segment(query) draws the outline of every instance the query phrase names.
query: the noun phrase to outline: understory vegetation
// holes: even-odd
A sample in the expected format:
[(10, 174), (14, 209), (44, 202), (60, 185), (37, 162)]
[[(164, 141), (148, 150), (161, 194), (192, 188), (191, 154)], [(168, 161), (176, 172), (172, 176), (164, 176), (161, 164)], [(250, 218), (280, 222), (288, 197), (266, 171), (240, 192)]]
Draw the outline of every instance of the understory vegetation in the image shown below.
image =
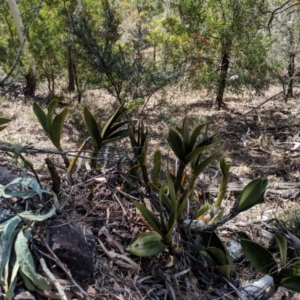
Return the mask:
[[(297, 157), (292, 155), (299, 148), (299, 111), (283, 111), (288, 116), (281, 125), (282, 106), (262, 111), (261, 106), (281, 98), (283, 104), (298, 100), (297, 89), (300, 40), (299, 24), (300, 1), (235, 0), (179, 1), (76, 1), (53, 1), (0, 1), (0, 85), (1, 91), (0, 150), (3, 154), (3, 166), (13, 174), (11, 179), (0, 166), (0, 240), (0, 284), (2, 299), (18, 299), (19, 288), (47, 299), (111, 299), (130, 294), (129, 299), (212, 299), (224, 294), (223, 299), (253, 299), (273, 296), (280, 287), (300, 294), (300, 268), (299, 209), (289, 214), (276, 214), (276, 218), (261, 221), (269, 233), (268, 243), (263, 243), (252, 234), (234, 230), (241, 254), (237, 260), (223, 235), (236, 219), (246, 217), (248, 227), (252, 225), (252, 213), (267, 201), (281, 202), (274, 179), (278, 173), (289, 178), (287, 169), (298, 170)], [(74, 280), (72, 266), (60, 261), (49, 244), (49, 221), (59, 217), (70, 223), (83, 220), (84, 225), (93, 229), (93, 243), (96, 247), (91, 255), (95, 266), (93, 277), (79, 283)], [(271, 175), (263, 171), (255, 171), (234, 189), (235, 170), (250, 151), (277, 156), (269, 148), (284, 144), (295, 145), (287, 149), (282, 146), (282, 164)], [(238, 280), (244, 264), (258, 277), (270, 278), (271, 282), (251, 292)], [(176, 97), (191, 92), (201, 94), (202, 103), (179, 103)], [(284, 87), (259, 104), (250, 101), (263, 94), (278, 83)], [(293, 180), (282, 180), (288, 191), (299, 191), (297, 171)], [(33, 126), (24, 130), (24, 126), (13, 127), (16, 118), (28, 118)], [(101, 274), (105, 264), (105, 273), (110, 274), (113, 265), (118, 267), (113, 288), (108, 275)], [(247, 111), (234, 110), (242, 101), (247, 102)], [(120, 292), (118, 277), (129, 286)], [(210, 117), (202, 112), (213, 109), (217, 112)], [(264, 157), (260, 162), (260, 167), (267, 167), (268, 163)], [(102, 263), (103, 252), (110, 263)], [(268, 113), (269, 121), (261, 121)], [(231, 108), (229, 95), (235, 104)], [(60, 270), (54, 270), (53, 260)], [(9, 111), (4, 108), (17, 105)]]

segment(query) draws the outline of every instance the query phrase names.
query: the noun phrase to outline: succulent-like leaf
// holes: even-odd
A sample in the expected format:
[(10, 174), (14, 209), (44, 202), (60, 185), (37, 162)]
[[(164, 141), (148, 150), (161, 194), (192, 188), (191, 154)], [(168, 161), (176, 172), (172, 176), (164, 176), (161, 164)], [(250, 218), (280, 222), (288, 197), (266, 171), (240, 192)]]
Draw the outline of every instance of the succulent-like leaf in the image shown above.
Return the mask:
[(14, 291), (17, 283), (17, 276), (19, 269), (19, 265), (17, 261), (16, 261), (13, 266), (10, 281), (10, 283), (7, 290), (5, 291), (5, 295), (7, 299), (12, 299), (14, 295)]
[(39, 105), (35, 102), (33, 104), (33, 110), (37, 118), (40, 123), (46, 134), (50, 137), (50, 132), (48, 131), (47, 124), (47, 116), (46, 114)]
[(201, 132), (204, 127), (208, 126), (209, 123), (206, 123), (202, 124), (196, 127), (192, 133), (190, 138), (189, 145), (189, 152), (193, 149), (198, 137), (199, 136)]
[(196, 158), (202, 153), (213, 146), (214, 145), (220, 142), (220, 140), (216, 139), (214, 139), (210, 144), (199, 147), (196, 148), (186, 155), (185, 159), (183, 160), (187, 163)]
[[(32, 197), (36, 195), (39, 195), (40, 199), (42, 198), (42, 193), (45, 193), (52, 194), (52, 193), (46, 190), (42, 189), (39, 185), (36, 180), (29, 178), (25, 178), (20, 177), (16, 178), (11, 182), (5, 186), (4, 186), (0, 184), (0, 196), (5, 197), (3, 198), (18, 197), (25, 199)], [(15, 191), (11, 190), (11, 186), (16, 184), (18, 184), (22, 185), (27, 188), (31, 188), (29, 190), (17, 191)]]
[(295, 292), (300, 293), (300, 286), (299, 281), (300, 283), (300, 277), (296, 276), (295, 277), (291, 277), (285, 278), (280, 281), (279, 285), (287, 289), (291, 290)]
[(1, 279), (2, 275), (4, 269), (10, 258), (11, 249), (14, 236), (14, 232), (17, 226), (21, 220), (19, 216), (15, 216), (6, 222), (6, 225), (4, 226), (3, 231), (0, 237), (0, 277)]
[(53, 216), (54, 215), (56, 210), (55, 207), (52, 207), (52, 208), (48, 213), (43, 215), (41, 214), (37, 214), (31, 211), (26, 211), (18, 214), (20, 217), (31, 221), (43, 221)]
[(12, 120), (2, 117), (0, 117), (0, 126), (10, 122)]
[(1, 126), (2, 125), (3, 125), (11, 121), (12, 120), (2, 117), (0, 117), (0, 127), (0, 131), (4, 130), (7, 126)]
[(47, 121), (47, 129), (49, 133), (51, 130), (53, 119), (53, 112), (57, 105), (58, 104), (58, 100), (57, 99), (53, 99), (49, 104), (48, 106)]
[(27, 231), (25, 235), (22, 229), (18, 235), (15, 244), (16, 259), (20, 267), (20, 271), (30, 279), (34, 285), (35, 286), (42, 290), (51, 290), (51, 286), (46, 280), (46, 279), (37, 273), (34, 266), (34, 261), (30, 251), (28, 247), (28, 240), (31, 236), (30, 231)]
[(279, 234), (275, 233), (274, 236), (280, 251), (281, 265), (281, 266), (285, 267), (286, 263), (287, 253), (287, 242), (284, 236), (283, 236)]
[(237, 210), (239, 213), (248, 209), (261, 202), (261, 199), (262, 201), (267, 186), (268, 180), (266, 179), (257, 178), (249, 183), (243, 190), (242, 193), (239, 198)]
[(227, 259), (225, 253), (220, 249), (216, 247), (208, 247), (206, 250), (214, 255), (214, 257), (219, 261), (217, 262), (221, 265), (226, 265), (227, 263)]
[(176, 130), (170, 129), (168, 138), (168, 142), (173, 151), (177, 157), (177, 158), (183, 162), (184, 162), (185, 157), (186, 155), (183, 142), (180, 136)]
[(163, 233), (161, 231), (161, 226), (160, 222), (154, 214), (146, 207), (138, 202), (132, 200), (132, 202), (137, 209), (139, 209), (142, 214), (146, 220), (159, 234), (163, 235)]
[(215, 266), (217, 267), (213, 268), (225, 276), (226, 278), (231, 279), (232, 275), (233, 269), (232, 265), (224, 265), (220, 266)]
[(163, 240), (166, 244), (170, 245), (172, 242), (173, 232), (175, 227), (177, 223), (177, 203), (176, 203), (171, 212), (169, 216), (169, 219), (167, 225), (167, 231), (164, 237), (163, 236)]
[(100, 134), (100, 129), (98, 125), (94, 116), (93, 115), (85, 105), (84, 109), (84, 113), (83, 111), (84, 118), (87, 128), (89, 134), (92, 140), (92, 142), (94, 149), (99, 150), (102, 139), (101, 132)]
[[(165, 205), (171, 210), (172, 208), (172, 204), (168, 196), (164, 193), (162, 193), (162, 200)], [(159, 193), (160, 189), (161, 188), (159, 188), (154, 184), (152, 183), (154, 182), (150, 182), (148, 183), (149, 185), (153, 190), (154, 191), (158, 193)]]
[(171, 201), (172, 204), (176, 203), (177, 199), (176, 193), (175, 190), (174, 183), (170, 174), (167, 174), (167, 183), (170, 197), (169, 197)]
[[(108, 137), (115, 132), (121, 127), (127, 124), (132, 122), (132, 120), (127, 120), (120, 122), (111, 127), (109, 130), (107, 130), (105, 138), (107, 135)], [(126, 130), (127, 132), (127, 129), (123, 129)]]
[(110, 119), (107, 121), (102, 130), (101, 135), (104, 139), (105, 137), (111, 134), (111, 131), (110, 131), (116, 120), (119, 116), (123, 109), (125, 102), (123, 102), (116, 112), (112, 115)]
[(151, 178), (154, 185), (158, 185), (159, 177), (160, 177), (161, 167), (161, 151), (158, 149), (157, 149), (154, 154), (154, 164), (152, 172), (152, 178)]
[(199, 217), (203, 215), (209, 210), (210, 206), (208, 202), (207, 201), (204, 205), (199, 208), (195, 214), (195, 218), (197, 219)]
[(277, 264), (274, 258), (270, 252), (264, 247), (252, 241), (244, 239), (242, 239), (241, 242), (242, 249), (246, 256), (249, 260), (253, 266), (261, 272), (269, 275), (276, 274), (278, 270)]
[(185, 151), (187, 152), (185, 153), (189, 153), (186, 151), (189, 151), (189, 128), (188, 119), (186, 116), (183, 121), (182, 134), (183, 142)]
[(212, 163), (220, 153), (222, 151), (222, 147), (202, 161), (201, 163), (194, 167), (192, 167), (192, 171), (195, 177), (199, 176), (204, 170), (204, 169)]
[(293, 276), (299, 277), (299, 281), (300, 279), (300, 262), (299, 260), (281, 269), (281, 271), (279, 273), (278, 277), (282, 279), (284, 278), (291, 277), (295, 277)]
[(178, 220), (182, 220), (183, 218), (183, 213), (186, 207), (188, 199), (189, 199), (190, 194), (189, 190), (186, 190), (181, 197), (179, 201), (178, 210)]
[(156, 255), (164, 251), (167, 247), (166, 245), (161, 242), (162, 237), (161, 236), (161, 235), (154, 231), (150, 232), (147, 232), (143, 233), (137, 237), (137, 238), (131, 245), (126, 248), (126, 251), (134, 255), (142, 257), (148, 257)]
[(60, 143), (63, 126), (65, 118), (68, 112), (68, 107), (66, 107), (58, 114), (57, 114), (53, 120), (50, 133), (51, 140), (54, 145), (58, 150), (62, 150), (61, 144)]
[(126, 129), (122, 130), (121, 130), (117, 132), (116, 133), (111, 135), (108, 139), (104, 139), (100, 142), (99, 147), (101, 147), (105, 145), (119, 140), (122, 139), (128, 135), (128, 133)]
[(35, 287), (33, 283), (29, 277), (24, 274), (25, 273), (21, 271), (23, 270), (19, 270), (19, 272), (23, 280), (24, 284), (29, 291), (35, 291)]

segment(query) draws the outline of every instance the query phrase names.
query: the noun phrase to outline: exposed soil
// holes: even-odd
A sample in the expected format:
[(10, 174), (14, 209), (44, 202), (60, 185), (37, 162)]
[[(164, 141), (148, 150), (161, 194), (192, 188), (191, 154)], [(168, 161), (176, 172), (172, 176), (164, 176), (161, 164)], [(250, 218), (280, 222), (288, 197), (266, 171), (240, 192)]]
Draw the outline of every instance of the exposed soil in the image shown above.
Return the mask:
[[(121, 142), (107, 147), (100, 156), (102, 171), (88, 171), (87, 166), (89, 151), (83, 152), (73, 176), (74, 183), (72, 187), (67, 184), (62, 158), (56, 154), (23, 155), (31, 162), (45, 187), (51, 188), (52, 184), (50, 175), (45, 164), (45, 157), (50, 158), (56, 165), (62, 180), (61, 192), (58, 197), (57, 215), (67, 221), (83, 222), (89, 226), (94, 234), (97, 250), (95, 254), (95, 276), (80, 284), (85, 288), (94, 289), (101, 299), (238, 299), (232, 286), (237, 287), (245, 281), (261, 277), (260, 273), (256, 271), (244, 260), (235, 264), (235, 272), (230, 284), (198, 258), (187, 251), (177, 237), (173, 252), (167, 251), (157, 257), (140, 259), (133, 256), (129, 256), (139, 267), (138, 271), (134, 265), (120, 257), (111, 258), (106, 250), (126, 255), (124, 250), (138, 234), (151, 229), (131, 203), (130, 198), (134, 197), (151, 207), (150, 200), (141, 181), (131, 180), (128, 174), (128, 165), (132, 160), (132, 152), (129, 141), (126, 139)], [(161, 95), (154, 96), (146, 106), (129, 113), (131, 117), (143, 118), (149, 129), (150, 137), (148, 150), (150, 167), (155, 148), (161, 148), (164, 166), (170, 170), (175, 166), (175, 160), (166, 141), (169, 126), (174, 127), (180, 125), (184, 116), (189, 116), (194, 126), (200, 122), (211, 121), (210, 134), (220, 131), (219, 135), (225, 142), (223, 155), (231, 164), (231, 181), (240, 185), (232, 185), (224, 202), (225, 213), (229, 211), (241, 188), (250, 180), (259, 176), (268, 178), (272, 187), (266, 195), (264, 202), (241, 214), (217, 230), (223, 241), (239, 240), (241, 232), (254, 240), (271, 247), (271, 240), (268, 234), (275, 225), (274, 221), (276, 217), (300, 210), (299, 196), (300, 192), (300, 117), (299, 94), (285, 102), (281, 95), (245, 116), (243, 115), (266, 99), (280, 92), (280, 87), (274, 86), (263, 96), (245, 94), (227, 96), (224, 101), (226, 106), (218, 112), (212, 108), (212, 97), (204, 92), (187, 93), (178, 89), (171, 90), (162, 102)], [(1, 142), (18, 143), (24, 145), (31, 145), (35, 148), (55, 150), (51, 143), (36, 120), (32, 108), (33, 100), (17, 96), (12, 93), (1, 98), (0, 107), (1, 113), (12, 120), (7, 128), (0, 133)], [(75, 151), (88, 136), (81, 115), (84, 105), (87, 105), (99, 120), (106, 120), (117, 106), (114, 100), (104, 92), (96, 90), (87, 92), (80, 104), (66, 94), (60, 106), (69, 105), (70, 113), (63, 130), (62, 144), (65, 151)], [(210, 200), (217, 196), (212, 187), (218, 187), (220, 176), (219, 165), (215, 162), (199, 177), (199, 201)], [(25, 169), (21, 160), (16, 161), (11, 153), (1, 151), (0, 165), (5, 167), (22, 176), (28, 175), (33, 176), (30, 170)], [(41, 89), (35, 100), (45, 109), (47, 102)], [(297, 296), (284, 290), (279, 291), (289, 299)], [(289, 250), (289, 259), (295, 258), (293, 252)], [(276, 182), (280, 187), (280, 191), (276, 190)], [(192, 203), (191, 208), (195, 207), (198, 203)]]

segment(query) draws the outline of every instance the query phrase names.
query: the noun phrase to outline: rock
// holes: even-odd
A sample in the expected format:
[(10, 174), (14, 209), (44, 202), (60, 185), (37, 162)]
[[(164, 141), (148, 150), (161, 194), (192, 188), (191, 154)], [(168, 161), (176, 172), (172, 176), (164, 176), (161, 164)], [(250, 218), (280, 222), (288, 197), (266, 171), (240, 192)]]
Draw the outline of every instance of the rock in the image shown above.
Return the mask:
[(234, 262), (238, 261), (244, 257), (244, 253), (243, 253), (241, 245), (237, 242), (233, 240), (229, 240), (226, 244), (226, 247), (229, 253), (232, 258), (233, 262)]
[(261, 279), (254, 281), (249, 282), (245, 282), (239, 289), (240, 293), (246, 298), (244, 299), (253, 300), (266, 300), (270, 299), (275, 292), (275, 285), (272, 277), (268, 275), (264, 275)]
[(92, 254), (95, 250), (95, 245), (93, 233), (85, 224), (81, 223), (69, 222), (67, 220), (57, 219), (50, 222), (47, 229), (49, 232), (49, 244), (53, 251), (63, 263), (67, 265), (73, 277), (79, 281), (93, 277), (94, 269), (94, 263)]

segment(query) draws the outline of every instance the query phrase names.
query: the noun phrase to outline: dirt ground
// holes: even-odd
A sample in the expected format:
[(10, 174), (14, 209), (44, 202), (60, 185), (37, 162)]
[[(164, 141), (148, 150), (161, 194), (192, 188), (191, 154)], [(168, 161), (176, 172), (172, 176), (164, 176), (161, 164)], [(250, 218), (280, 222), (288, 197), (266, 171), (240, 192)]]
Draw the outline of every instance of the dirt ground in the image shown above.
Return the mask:
[[(231, 164), (231, 182), (243, 184), (260, 176), (268, 179), (273, 189), (266, 193), (265, 202), (242, 214), (217, 230), (223, 241), (238, 240), (238, 233), (243, 232), (256, 241), (269, 245), (270, 241), (268, 230), (274, 223), (274, 219), (300, 210), (299, 200), (300, 186), (299, 180), (300, 170), (300, 94), (295, 89), (295, 96), (286, 102), (281, 95), (243, 116), (265, 100), (281, 91), (281, 87), (275, 86), (263, 95), (259, 96), (248, 93), (237, 95), (226, 95), (224, 101), (226, 106), (218, 112), (212, 108), (212, 96), (203, 91), (188, 93), (177, 88), (168, 91), (168, 96), (156, 95), (145, 105), (130, 113), (130, 117), (143, 119), (148, 127), (150, 136), (148, 149), (150, 166), (155, 149), (160, 148), (162, 152), (164, 168), (172, 169), (176, 162), (167, 143), (168, 128), (180, 125), (185, 116), (190, 117), (193, 126), (202, 122), (211, 121), (210, 134), (218, 133), (225, 143), (223, 155)], [(166, 252), (152, 259), (129, 256), (139, 267), (139, 271), (129, 263), (125, 266), (119, 262), (123, 259), (109, 257), (106, 250), (126, 255), (124, 250), (138, 234), (150, 229), (139, 212), (133, 206), (128, 199), (128, 195), (144, 201), (148, 199), (142, 184), (137, 183), (126, 186), (128, 169), (127, 162), (133, 160), (128, 139), (107, 147), (98, 159), (107, 173), (87, 171), (88, 151), (84, 152), (73, 175), (74, 184), (71, 188), (66, 182), (61, 156), (54, 154), (25, 155), (33, 164), (44, 185), (51, 189), (51, 178), (45, 164), (46, 156), (62, 168), (58, 169), (63, 182), (59, 200), (59, 215), (64, 217), (67, 221), (83, 222), (89, 226), (94, 234), (96, 243), (95, 264), (95, 277), (82, 285), (92, 287), (101, 299), (238, 299), (235, 295), (235, 289), (204, 264), (183, 250), (173, 253)], [(0, 111), (2, 115), (12, 120), (4, 131), (0, 132), (1, 142), (16, 143), (33, 146), (37, 148), (55, 150), (36, 119), (32, 110), (33, 100), (24, 98), (12, 92), (0, 98)], [(92, 90), (87, 92), (80, 104), (67, 94), (58, 106), (69, 105), (70, 112), (65, 123), (62, 140), (63, 150), (68, 151), (76, 151), (84, 139), (88, 137), (81, 113), (86, 104), (100, 120), (106, 120), (117, 106), (114, 100), (103, 91)], [(236, 270), (231, 284), (237, 288), (241, 283), (263, 276), (255, 270), (243, 259), (235, 265)], [(217, 161), (200, 176), (198, 185), (205, 184), (218, 187), (220, 173)], [(24, 165), (9, 152), (0, 151), (0, 165), (19, 172)], [(229, 211), (239, 191), (230, 188), (224, 203), (225, 211)], [(213, 199), (216, 195), (213, 189), (200, 194), (199, 201)], [(46, 110), (47, 102), (41, 88), (35, 100)], [(297, 296), (284, 290), (281, 293), (288, 299)], [(92, 199), (89, 186), (92, 181), (94, 188)], [(32, 174), (29, 169), (22, 173)], [(115, 240), (119, 246), (108, 240)]]

